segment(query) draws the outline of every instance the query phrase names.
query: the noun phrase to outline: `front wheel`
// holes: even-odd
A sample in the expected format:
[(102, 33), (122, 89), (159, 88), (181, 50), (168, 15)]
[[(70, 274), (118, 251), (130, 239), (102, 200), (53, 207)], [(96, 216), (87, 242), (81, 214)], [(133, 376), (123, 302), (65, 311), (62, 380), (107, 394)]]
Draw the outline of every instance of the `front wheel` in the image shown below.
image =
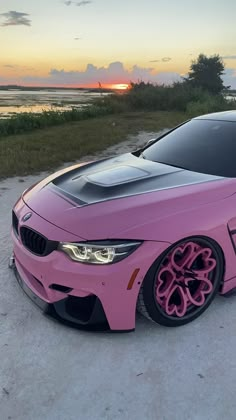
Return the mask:
[(197, 237), (193, 237), (179, 242), (172, 246), (160, 256), (150, 269), (140, 290), (137, 307), (138, 311), (148, 318), (162, 325), (173, 327), (183, 325), (190, 322), (202, 314), (210, 304), (218, 291), (223, 278), (224, 268), (224, 262), (222, 253), (217, 244), (209, 239)]

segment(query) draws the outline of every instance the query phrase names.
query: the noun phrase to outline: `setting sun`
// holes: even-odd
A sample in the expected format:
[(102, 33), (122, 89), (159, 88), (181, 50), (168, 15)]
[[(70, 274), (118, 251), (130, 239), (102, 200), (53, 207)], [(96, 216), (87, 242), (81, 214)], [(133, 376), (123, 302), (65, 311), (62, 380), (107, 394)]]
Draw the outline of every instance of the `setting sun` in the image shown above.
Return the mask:
[(129, 89), (129, 84), (112, 84), (111, 87), (113, 89), (121, 90), (125, 90)]

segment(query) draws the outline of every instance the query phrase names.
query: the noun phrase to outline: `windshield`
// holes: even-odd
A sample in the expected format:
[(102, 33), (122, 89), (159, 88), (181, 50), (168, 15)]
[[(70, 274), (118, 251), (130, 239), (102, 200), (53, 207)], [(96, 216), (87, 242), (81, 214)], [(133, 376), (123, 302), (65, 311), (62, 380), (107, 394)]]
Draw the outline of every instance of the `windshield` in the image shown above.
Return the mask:
[(184, 124), (168, 134), (161, 139), (144, 150), (142, 157), (149, 160), (197, 172), (226, 177), (236, 177), (236, 122), (199, 119), (194, 119)]

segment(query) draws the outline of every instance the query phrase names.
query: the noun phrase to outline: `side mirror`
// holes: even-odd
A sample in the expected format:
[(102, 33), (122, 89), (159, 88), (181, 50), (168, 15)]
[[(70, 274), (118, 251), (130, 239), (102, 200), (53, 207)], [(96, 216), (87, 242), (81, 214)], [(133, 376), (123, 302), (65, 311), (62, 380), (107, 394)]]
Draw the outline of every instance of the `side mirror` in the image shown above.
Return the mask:
[(158, 137), (150, 139), (151, 140), (148, 140), (145, 147), (149, 146), (154, 142), (161, 139), (163, 137), (168, 133), (174, 130), (172, 129), (166, 129), (166, 128), (162, 130), (158, 133), (157, 132)]
[(148, 140), (146, 144), (146, 146), (151, 145), (151, 142), (152, 144), (155, 140), (156, 142), (156, 138), (151, 138), (153, 139)]

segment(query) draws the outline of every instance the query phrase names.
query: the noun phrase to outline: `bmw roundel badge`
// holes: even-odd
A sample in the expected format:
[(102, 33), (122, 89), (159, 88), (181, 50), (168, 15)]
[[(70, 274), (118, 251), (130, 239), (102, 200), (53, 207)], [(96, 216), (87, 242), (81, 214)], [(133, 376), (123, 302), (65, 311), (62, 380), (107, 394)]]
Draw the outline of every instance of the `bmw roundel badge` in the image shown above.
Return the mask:
[(31, 218), (32, 214), (33, 213), (29, 212), (27, 213), (23, 216), (22, 221), (25, 222)]

